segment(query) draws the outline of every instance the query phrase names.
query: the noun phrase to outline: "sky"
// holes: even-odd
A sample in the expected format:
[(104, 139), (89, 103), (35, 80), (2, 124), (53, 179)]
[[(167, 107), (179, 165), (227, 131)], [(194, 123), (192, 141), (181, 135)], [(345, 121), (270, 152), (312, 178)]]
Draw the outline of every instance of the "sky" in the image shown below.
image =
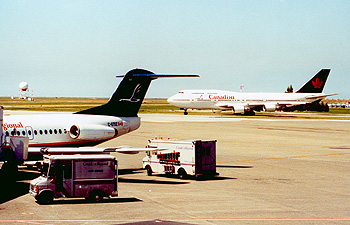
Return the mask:
[(350, 1), (344, 0), (193, 0), (184, 1), (144, 0), (113, 1), (101, 0), (65, 1), (27, 0), (1, 0), (0, 7), (0, 96), (18, 96), (19, 83), (25, 80), (29, 85), (30, 93), (37, 97), (110, 97), (121, 80), (115, 75), (122, 75), (135, 68), (143, 68), (159, 74), (199, 74), (201, 78), (178, 78), (160, 79), (153, 81), (146, 96), (150, 98), (157, 97), (167, 98), (183, 89), (213, 89), (239, 91), (241, 82), (244, 86), (243, 92), (284, 92), (290, 84), (296, 91), (322, 68), (330, 68), (331, 72), (324, 90), (325, 94), (338, 93), (334, 98), (350, 98), (349, 82), (350, 62)]

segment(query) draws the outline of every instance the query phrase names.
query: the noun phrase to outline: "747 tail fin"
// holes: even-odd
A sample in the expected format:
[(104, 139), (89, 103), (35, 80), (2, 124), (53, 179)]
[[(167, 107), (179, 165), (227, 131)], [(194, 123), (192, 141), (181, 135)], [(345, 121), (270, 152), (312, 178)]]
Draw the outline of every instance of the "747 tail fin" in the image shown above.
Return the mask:
[(165, 75), (167, 74), (159, 75), (155, 74), (147, 70), (141, 69), (134, 69), (129, 71), (126, 75), (118, 76), (116, 77), (124, 77), (120, 83), (118, 87), (110, 99), (106, 104), (85, 110), (75, 113), (77, 114), (81, 114), (104, 115), (113, 116), (132, 117), (136, 116), (140, 108), (149, 86), (152, 80), (159, 78), (168, 77), (198, 77), (198, 75)]
[(330, 72), (330, 69), (322, 69), (315, 75), (296, 92), (297, 93), (322, 93), (324, 87), (327, 80), (328, 76)]

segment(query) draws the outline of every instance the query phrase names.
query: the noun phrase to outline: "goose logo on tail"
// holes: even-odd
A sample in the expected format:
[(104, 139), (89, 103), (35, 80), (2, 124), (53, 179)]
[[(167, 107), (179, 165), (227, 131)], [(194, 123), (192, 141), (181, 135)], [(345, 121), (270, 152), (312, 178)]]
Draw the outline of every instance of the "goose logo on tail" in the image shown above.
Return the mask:
[(128, 99), (120, 99), (119, 101), (134, 102), (139, 102), (140, 100), (139, 98), (135, 97), (141, 90), (141, 84), (139, 84), (141, 83), (137, 84), (130, 98)]

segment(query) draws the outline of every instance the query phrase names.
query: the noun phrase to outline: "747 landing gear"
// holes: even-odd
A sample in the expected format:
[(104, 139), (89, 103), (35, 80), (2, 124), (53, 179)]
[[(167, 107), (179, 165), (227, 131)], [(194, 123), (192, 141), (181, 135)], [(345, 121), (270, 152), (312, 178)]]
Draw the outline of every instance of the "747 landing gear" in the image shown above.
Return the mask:
[(252, 110), (248, 110), (250, 111), (246, 111), (245, 110), (244, 115), (250, 116), (254, 116), (255, 114), (256, 113)]
[(184, 110), (184, 115), (188, 115), (187, 109), (188, 110), (187, 108), (180, 108), (180, 110)]

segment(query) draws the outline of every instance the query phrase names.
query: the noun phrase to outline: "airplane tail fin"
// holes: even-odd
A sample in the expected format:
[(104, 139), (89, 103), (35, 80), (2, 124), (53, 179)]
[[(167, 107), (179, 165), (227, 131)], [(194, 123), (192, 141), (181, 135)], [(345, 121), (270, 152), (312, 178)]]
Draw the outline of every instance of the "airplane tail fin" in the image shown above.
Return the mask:
[(136, 116), (141, 106), (143, 100), (147, 92), (149, 86), (152, 80), (163, 77), (198, 77), (198, 75), (158, 75), (151, 72), (147, 70), (141, 69), (134, 69), (129, 71), (126, 75), (118, 76), (116, 77), (124, 77), (120, 83), (118, 87), (110, 99), (106, 104), (85, 110), (75, 113), (78, 114), (84, 114), (101, 115), (129, 117)]
[(330, 72), (330, 69), (322, 69), (315, 75), (296, 92), (297, 93), (322, 93), (324, 87), (327, 80), (328, 76)]

